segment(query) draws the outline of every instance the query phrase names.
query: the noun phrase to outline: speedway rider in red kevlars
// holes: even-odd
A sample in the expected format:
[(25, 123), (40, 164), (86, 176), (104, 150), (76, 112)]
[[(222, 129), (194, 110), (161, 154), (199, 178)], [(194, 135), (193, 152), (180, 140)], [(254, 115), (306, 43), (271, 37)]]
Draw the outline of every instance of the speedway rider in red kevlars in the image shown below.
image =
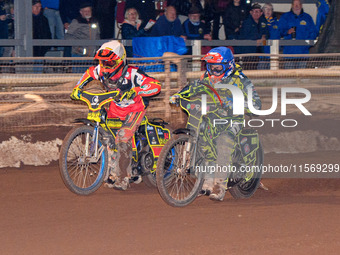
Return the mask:
[(87, 84), (94, 80), (99, 80), (104, 86), (107, 91), (119, 90), (120, 93), (116, 100), (109, 105), (108, 118), (119, 118), (124, 121), (117, 134), (115, 142), (118, 148), (115, 166), (116, 176), (110, 177), (114, 181), (113, 185), (107, 185), (122, 190), (126, 190), (129, 185), (129, 179), (131, 176), (132, 138), (136, 130), (142, 121), (148, 105), (148, 97), (153, 96), (159, 93), (161, 89), (161, 85), (159, 81), (146, 75), (144, 72), (136, 67), (128, 66), (126, 62), (126, 52), (124, 47), (119, 41), (111, 41), (103, 44), (97, 52), (94, 58), (99, 60), (99, 65), (91, 67), (85, 72), (80, 80), (74, 88), (70, 98), (79, 99), (80, 92), (84, 89)]

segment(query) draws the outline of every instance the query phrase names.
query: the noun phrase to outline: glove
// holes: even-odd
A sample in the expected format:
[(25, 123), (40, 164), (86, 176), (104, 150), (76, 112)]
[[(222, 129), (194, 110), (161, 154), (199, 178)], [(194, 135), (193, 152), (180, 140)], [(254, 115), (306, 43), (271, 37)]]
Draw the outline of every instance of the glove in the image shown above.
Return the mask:
[(118, 101), (123, 101), (124, 99), (129, 100), (135, 98), (137, 95), (137, 93), (132, 89), (124, 93), (121, 92), (116, 98), (115, 101), (120, 102)]
[(72, 98), (70, 99), (79, 100), (80, 98), (81, 90), (77, 87), (78, 88), (74, 88), (70, 96)]
[(179, 100), (180, 96), (175, 94), (176, 95), (170, 96), (169, 101), (171, 104), (177, 104), (178, 102), (178, 98)]

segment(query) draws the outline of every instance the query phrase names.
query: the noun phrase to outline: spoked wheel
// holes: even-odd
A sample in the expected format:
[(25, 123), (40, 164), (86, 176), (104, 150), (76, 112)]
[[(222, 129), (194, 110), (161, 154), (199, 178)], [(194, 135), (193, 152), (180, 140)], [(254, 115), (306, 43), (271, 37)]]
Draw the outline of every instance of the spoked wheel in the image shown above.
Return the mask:
[[(202, 187), (204, 179), (202, 171), (195, 171), (197, 160), (193, 161), (195, 149), (195, 145), (191, 141), (192, 139), (187, 135), (182, 134), (174, 136), (169, 140), (163, 148), (160, 154), (157, 165), (156, 176), (158, 190), (163, 200), (168, 204), (175, 207), (182, 207), (187, 205), (194, 201)], [(189, 152), (186, 151), (190, 148)]]
[(234, 199), (239, 199), (250, 198), (255, 192), (259, 186), (261, 181), (262, 173), (261, 169), (260, 168), (263, 164), (263, 151), (261, 143), (259, 141), (259, 147), (256, 153), (256, 158), (255, 162), (251, 165), (249, 166), (248, 170), (253, 169), (253, 171), (246, 171), (246, 173), (243, 179), (241, 180), (229, 190)]
[(88, 195), (96, 191), (100, 187), (107, 172), (108, 156), (107, 148), (103, 144), (101, 138), (98, 139), (98, 154), (100, 157), (96, 160), (94, 157), (95, 145), (92, 141), (93, 132), (94, 128), (89, 126), (83, 126), (81, 127), (76, 127), (69, 132), (65, 138), (61, 147), (59, 162), (59, 168), (61, 176), (67, 188), (71, 191), (79, 195)]

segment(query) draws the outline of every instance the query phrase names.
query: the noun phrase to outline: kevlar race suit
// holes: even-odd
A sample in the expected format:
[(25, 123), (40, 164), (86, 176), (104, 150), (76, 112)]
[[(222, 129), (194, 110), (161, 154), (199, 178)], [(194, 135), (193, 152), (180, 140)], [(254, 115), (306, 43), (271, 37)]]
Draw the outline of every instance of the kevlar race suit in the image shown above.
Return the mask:
[[(119, 87), (121, 94), (135, 94), (134, 98), (117, 102), (111, 102), (108, 113), (108, 118), (118, 118), (124, 121), (116, 136), (117, 153), (115, 173), (118, 177), (131, 177), (132, 171), (131, 167), (132, 151), (132, 137), (142, 121), (148, 104), (148, 97), (153, 96), (159, 93), (161, 89), (161, 85), (160, 82), (144, 73), (144, 72), (136, 67), (129, 66), (126, 71), (122, 83)], [(99, 80), (102, 75), (101, 65), (91, 67), (85, 72), (80, 80), (75, 87), (76, 88), (83, 90), (87, 84), (94, 80)]]
[[(218, 171), (218, 169), (229, 166), (231, 162), (231, 155), (234, 149), (234, 143), (236, 136), (241, 129), (244, 122), (244, 115), (232, 115), (233, 99), (230, 89), (222, 88), (215, 89), (220, 98), (224, 106), (221, 106), (218, 98), (215, 93), (210, 93), (215, 96), (215, 101), (217, 101), (218, 107), (216, 108), (207, 109), (207, 114), (203, 118), (208, 125), (202, 130), (200, 130), (199, 145), (205, 154), (205, 159), (209, 162), (209, 166), (213, 166), (216, 171), (212, 172), (210, 171), (206, 178), (203, 189), (211, 189), (214, 185), (223, 183), (229, 176), (229, 171)], [(234, 71), (228, 76), (222, 79), (219, 83), (226, 84), (238, 87), (243, 92), (245, 105), (245, 110), (249, 112), (247, 101), (248, 101), (248, 88), (252, 89), (252, 102), (255, 109), (261, 109), (261, 101), (251, 81), (243, 74), (240, 66), (236, 65)], [(194, 97), (198, 94), (206, 92), (207, 88), (203, 83), (208, 84), (214, 87), (216, 83), (213, 82), (209, 77), (208, 72), (205, 72), (200, 79), (189, 84), (176, 94), (185, 98)], [(227, 120), (227, 123), (214, 125), (214, 120)], [(207, 94), (207, 101), (208, 105), (214, 100)], [(212, 162), (214, 157), (214, 153), (216, 156), (216, 162)], [(226, 187), (225, 182), (223, 187)]]

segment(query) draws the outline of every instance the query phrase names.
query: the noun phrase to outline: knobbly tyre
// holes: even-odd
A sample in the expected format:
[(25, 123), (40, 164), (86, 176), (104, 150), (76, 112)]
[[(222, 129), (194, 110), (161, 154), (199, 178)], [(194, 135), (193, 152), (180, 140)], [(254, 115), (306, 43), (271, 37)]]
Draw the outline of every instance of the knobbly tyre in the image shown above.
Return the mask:
[[(61, 176), (67, 188), (71, 191), (79, 195), (88, 195), (94, 192), (105, 182), (112, 184), (112, 180), (108, 178), (111, 173), (114, 173), (114, 161), (109, 164), (109, 160), (115, 159), (109, 159), (108, 150), (112, 150), (114, 155), (116, 154), (115, 137), (117, 132), (122, 124), (121, 120), (117, 118), (111, 119), (107, 117), (107, 112), (104, 106), (114, 100), (120, 91), (114, 91), (96, 94), (85, 91), (80, 93), (80, 100), (86, 102), (89, 111), (86, 119), (76, 119), (75, 122), (84, 124), (75, 126), (66, 136), (61, 147), (59, 161), (59, 167)], [(155, 172), (157, 159), (161, 150), (164, 145), (170, 138), (170, 131), (164, 126), (168, 124), (159, 118), (150, 120), (145, 117), (137, 130), (133, 138), (133, 153), (132, 164), (133, 174), (129, 182), (139, 183), (142, 179), (148, 187), (156, 187)]]
[[(183, 207), (194, 201), (196, 197), (200, 194), (205, 177), (204, 171), (200, 171), (198, 166), (202, 166), (206, 165), (205, 154), (199, 147), (201, 140), (200, 131), (211, 128), (210, 124), (206, 121), (201, 111), (201, 99), (184, 98), (180, 96), (175, 104), (181, 107), (188, 115), (186, 127), (175, 130), (172, 137), (163, 148), (159, 156), (158, 160), (156, 173), (157, 187), (161, 197), (168, 204), (175, 207)], [(228, 190), (235, 199), (248, 198), (254, 194), (260, 184), (262, 174), (261, 167), (263, 164), (263, 150), (256, 130), (248, 128), (243, 128), (236, 137), (232, 154), (232, 168), (237, 170), (230, 174), (226, 181)], [(216, 103), (213, 105), (209, 105), (210, 109), (216, 108)], [(217, 151), (212, 148), (210, 148), (212, 152)], [(246, 167), (248, 171), (243, 171)], [(214, 156), (216, 160), (216, 152)]]

